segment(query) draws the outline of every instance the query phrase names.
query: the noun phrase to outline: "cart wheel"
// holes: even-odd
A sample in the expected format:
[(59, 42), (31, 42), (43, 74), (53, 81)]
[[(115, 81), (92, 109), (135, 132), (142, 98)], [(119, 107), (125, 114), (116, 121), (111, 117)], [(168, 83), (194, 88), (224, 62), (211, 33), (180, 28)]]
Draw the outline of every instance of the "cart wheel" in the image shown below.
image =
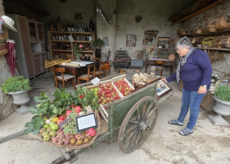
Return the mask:
[(146, 96), (133, 105), (133, 106), (129, 111), (126, 116), (120, 128), (118, 139), (118, 143), (120, 148), (123, 152), (128, 153), (132, 152), (140, 147), (148, 137), (155, 125), (158, 114), (158, 103), (156, 99), (156, 98), (150, 96)]

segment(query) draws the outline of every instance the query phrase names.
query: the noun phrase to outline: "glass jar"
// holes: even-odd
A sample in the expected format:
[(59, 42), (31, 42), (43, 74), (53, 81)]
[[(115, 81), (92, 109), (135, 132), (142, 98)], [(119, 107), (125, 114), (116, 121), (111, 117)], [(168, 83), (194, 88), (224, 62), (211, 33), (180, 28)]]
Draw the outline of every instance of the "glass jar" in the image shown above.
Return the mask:
[(150, 71), (150, 76), (152, 77), (156, 76), (156, 67), (155, 66), (151, 66)]

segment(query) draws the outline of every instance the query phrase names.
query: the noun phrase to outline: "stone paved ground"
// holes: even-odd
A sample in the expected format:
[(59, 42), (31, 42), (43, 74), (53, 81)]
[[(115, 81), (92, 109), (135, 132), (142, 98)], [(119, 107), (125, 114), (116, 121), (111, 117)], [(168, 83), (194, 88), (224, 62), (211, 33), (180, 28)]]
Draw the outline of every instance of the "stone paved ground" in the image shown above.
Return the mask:
[[(117, 136), (114, 136), (114, 142), (111, 144), (104, 142), (79, 155), (79, 160), (74, 163), (89, 164), (93, 163), (96, 164), (138, 164), (142, 163), (165, 164), (226, 164), (230, 163), (230, 127), (213, 126), (207, 118), (208, 114), (215, 114), (211, 112), (209, 113), (201, 109), (197, 124), (192, 135), (185, 137), (179, 135), (178, 132), (184, 127), (174, 126), (170, 126), (167, 122), (168, 120), (176, 118), (180, 110), (181, 102), (181, 93), (177, 88), (176, 82), (172, 82), (170, 85), (172, 86), (174, 95), (167, 101), (160, 105), (158, 119), (155, 128), (141, 148), (130, 154), (123, 153), (119, 148), (117, 141)], [(41, 142), (33, 134), (29, 134), (2, 144), (0, 146), (0, 164), (46, 164), (51, 162), (62, 155), (58, 148)], [(0, 138), (6, 136), (23, 129), (25, 123), (31, 119), (32, 115), (28, 114), (21, 116), (13, 112), (13, 114), (0, 123)], [(34, 80), (31, 81), (33, 89), (30, 93), (30, 97), (37, 95), (43, 91), (47, 92), (48, 96), (52, 96), (52, 94), (55, 89), (53, 83), (53, 75), (49, 73), (40, 76)], [(129, 72), (127, 77), (130, 81), (134, 72)], [(29, 104), (33, 105), (35, 101), (31, 100)], [(188, 121), (188, 115), (185, 120), (185, 126)], [(69, 86), (68, 91), (73, 90)]]

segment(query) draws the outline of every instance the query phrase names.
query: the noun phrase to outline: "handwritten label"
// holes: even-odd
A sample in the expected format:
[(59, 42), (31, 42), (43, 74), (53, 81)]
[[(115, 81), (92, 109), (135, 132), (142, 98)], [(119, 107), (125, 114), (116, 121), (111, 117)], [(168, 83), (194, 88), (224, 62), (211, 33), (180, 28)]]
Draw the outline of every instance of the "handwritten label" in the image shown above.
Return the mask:
[(100, 81), (100, 79), (96, 77), (95, 78), (91, 80), (91, 83), (95, 85), (99, 83)]

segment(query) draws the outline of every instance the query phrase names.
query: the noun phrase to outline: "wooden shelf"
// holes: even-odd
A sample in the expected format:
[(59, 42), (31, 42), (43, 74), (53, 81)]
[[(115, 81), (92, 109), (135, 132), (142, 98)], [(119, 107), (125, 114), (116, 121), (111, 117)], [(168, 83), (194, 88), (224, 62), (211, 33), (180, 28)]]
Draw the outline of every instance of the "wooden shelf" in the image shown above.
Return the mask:
[[(70, 42), (70, 40), (49, 40), (52, 42)], [(73, 41), (73, 43), (90, 43), (90, 41)]]
[(58, 33), (62, 34), (60, 33), (67, 34), (80, 34), (89, 35), (92, 33), (90, 32), (73, 32), (59, 31), (49, 31), (49, 33)]
[(93, 53), (95, 51), (80, 51), (80, 53)]
[(66, 52), (72, 52), (72, 50), (53, 50), (51, 51), (55, 51)]
[(187, 36), (202, 36), (205, 35), (203, 36), (208, 35), (215, 35), (223, 33), (225, 33), (229, 32), (230, 34), (230, 29), (225, 30), (219, 31), (206, 33), (196, 34), (192, 34), (180, 35), (180, 37)]
[(49, 40), (52, 42), (70, 42), (70, 40)]
[(230, 51), (230, 49), (222, 48), (204, 48), (200, 47), (202, 48), (198, 47), (194, 47), (197, 49), (202, 49), (211, 50), (224, 51)]
[(90, 43), (92, 41), (79, 41), (75, 40), (75, 41), (72, 42), (74, 43)]

